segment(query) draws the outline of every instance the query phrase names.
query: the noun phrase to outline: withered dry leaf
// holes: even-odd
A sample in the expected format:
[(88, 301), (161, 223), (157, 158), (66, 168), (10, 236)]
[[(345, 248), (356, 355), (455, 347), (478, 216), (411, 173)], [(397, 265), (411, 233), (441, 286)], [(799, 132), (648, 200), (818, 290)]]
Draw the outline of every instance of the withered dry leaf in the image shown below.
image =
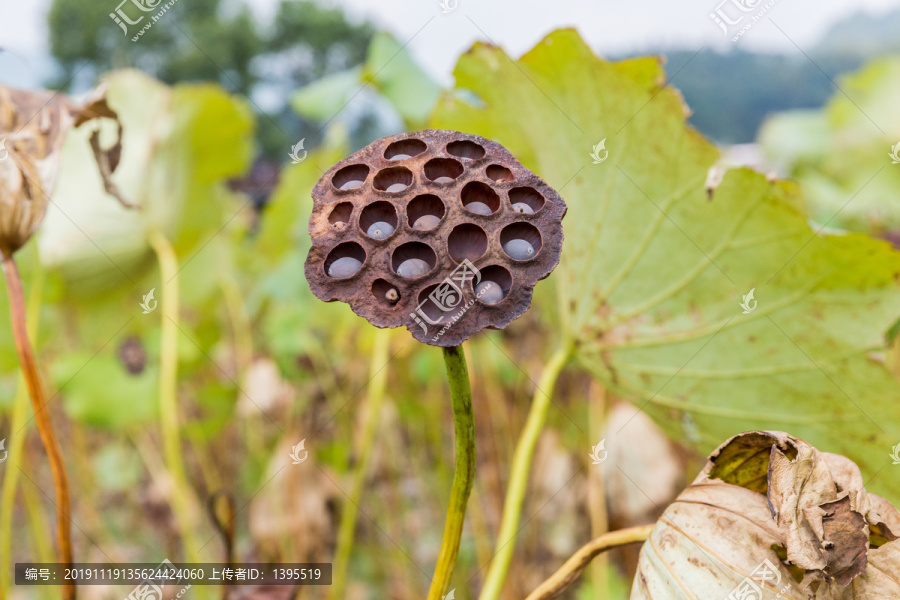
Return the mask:
[(711, 454), (704, 470), (663, 514), (642, 550), (631, 599), (762, 598), (821, 600), (866, 600), (900, 598), (900, 540), (900, 512), (884, 499), (866, 492), (858, 465), (842, 456), (821, 452), (807, 443), (782, 432), (756, 431), (734, 436)]
[(685, 486), (689, 476), (685, 471), (686, 457), (652, 420), (644, 412), (638, 411), (628, 403), (616, 402), (607, 416), (602, 435), (603, 439), (617, 439), (622, 441), (608, 445), (608, 458), (601, 469), (593, 469), (591, 473), (602, 480), (602, 487), (605, 491), (611, 530), (653, 523), (657, 520), (663, 507), (667, 506)]
[[(117, 114), (107, 105), (104, 87), (97, 88), (84, 102), (76, 102), (62, 94), (45, 91), (26, 91), (0, 86), (0, 255), (10, 256), (25, 244), (36, 231), (43, 219), (60, 171), (60, 160), (65, 137), (69, 129), (98, 118), (110, 118), (118, 121)], [(109, 179), (117, 164), (121, 149), (121, 126), (119, 122), (118, 139), (109, 150), (100, 149), (99, 136), (95, 134), (91, 141), (107, 191), (129, 207)]]
[(112, 175), (116, 169), (121, 158), (123, 130), (121, 122), (118, 123), (116, 142), (108, 149), (102, 148), (100, 141), (100, 130), (95, 130), (90, 137), (90, 145), (96, 161), (104, 188), (107, 193), (115, 198), (126, 208), (136, 208), (136, 205), (127, 200), (112, 179)]
[(258, 559), (285, 562), (309, 562), (324, 561), (332, 553), (336, 537), (336, 520), (332, 508), (336, 504), (338, 492), (333, 481), (336, 477), (316, 465), (312, 459), (294, 465), (290, 459), (292, 447), (302, 436), (294, 435), (285, 438), (276, 450), (267, 467), (264, 479), (268, 483), (252, 500), (249, 512), (249, 530)]
[(246, 392), (241, 394), (237, 404), (237, 413), (243, 418), (259, 415), (261, 410), (264, 414), (269, 414), (273, 411), (281, 411), (291, 406), (297, 394), (293, 386), (283, 378), (277, 364), (271, 358), (261, 357), (253, 360), (244, 373), (241, 387)]
[[(620, 441), (608, 445), (608, 459), (599, 467), (589, 469), (591, 482), (601, 493), (605, 492), (609, 532), (657, 522), (665, 506), (670, 504), (690, 480), (690, 474), (686, 471), (687, 453), (670, 440), (645, 412), (636, 410), (632, 404), (617, 401), (608, 413), (601, 439)], [(626, 573), (634, 573), (637, 567), (640, 545), (629, 545), (613, 551), (610, 559), (623, 565)], [(599, 535), (603, 530), (596, 530), (592, 535)], [(593, 511), (595, 502), (589, 500)]]

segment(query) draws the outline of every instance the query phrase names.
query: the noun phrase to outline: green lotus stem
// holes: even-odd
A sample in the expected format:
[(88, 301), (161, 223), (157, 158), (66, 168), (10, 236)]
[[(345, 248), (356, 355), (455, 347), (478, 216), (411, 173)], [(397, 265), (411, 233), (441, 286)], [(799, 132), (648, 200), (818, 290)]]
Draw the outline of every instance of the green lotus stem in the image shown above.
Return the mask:
[[(56, 560), (53, 544), (53, 534), (45, 515), (42, 510), (44, 501), (43, 492), (30, 482), (21, 488), (21, 496), (26, 511), (31, 533), (33, 534), (33, 546), (39, 562), (51, 563)], [(26, 462), (25, 467), (29, 466)]]
[[(54, 484), (59, 561), (63, 566), (70, 565), (73, 561), (71, 542), (71, 508), (68, 478), (62, 454), (57, 441), (47, 406), (47, 401), (26, 324), (26, 309), (22, 281), (14, 258), (11, 254), (2, 256), (2, 265), (6, 280), (9, 298), (13, 335), (22, 370), (27, 386), (34, 413), (34, 418), (42, 444), (47, 454)], [(76, 587), (72, 584), (64, 584), (62, 591), (63, 600), (74, 600), (76, 596)]]
[(334, 562), (333, 581), (328, 598), (343, 599), (346, 582), (346, 573), (353, 545), (358, 513), (358, 507), (365, 483), (371, 461), (377, 426), (385, 394), (388, 370), (391, 329), (376, 329), (370, 364), (370, 379), (367, 392), (368, 404), (364, 418), (359, 460), (348, 499), (345, 504), (339, 528)]
[(476, 459), (476, 445), (474, 419), (469, 378), (465, 358), (461, 346), (454, 346), (442, 349), (450, 387), (456, 440), (456, 465), (442, 543), (427, 600), (441, 600), (449, 585), (458, 554), (468, 499), (474, 483)]
[(190, 489), (182, 456), (179, 433), (180, 429), (177, 400), (179, 289), (177, 257), (169, 240), (160, 232), (152, 231), (148, 239), (158, 259), (162, 283), (160, 304), (161, 314), (160, 383), (160, 412), (165, 464), (173, 479), (172, 494), (172, 509), (181, 531), (186, 555), (190, 562), (200, 562), (198, 546), (194, 539), (193, 531), (196, 520), (193, 515)]
[[(6, 449), (8, 459), (5, 465), (2, 482), (2, 498), (0, 498), (0, 556), (6, 557), (8, 564), (0, 567), (0, 599), (4, 599), (11, 590), (10, 583), (11, 575), (14, 571), (14, 565), (11, 552), (12, 520), (16, 493), (18, 486), (24, 435), (17, 435), (9, 440)], [(20, 375), (13, 407), (13, 412), (10, 431), (25, 433), (29, 404), (27, 391), (24, 380)]]
[(516, 446), (494, 557), (489, 568), (479, 600), (497, 600), (504, 584), (514, 551), (531, 464), (538, 439), (546, 421), (554, 387), (560, 373), (571, 355), (572, 346), (565, 342), (554, 354), (545, 367), (535, 390), (526, 424)]
[(243, 301), (240, 286), (236, 280), (232, 271), (229, 267), (221, 276), (219, 282), (222, 291), (226, 309), (229, 315), (233, 330), (234, 342), (234, 351), (239, 374), (243, 372), (253, 363), (253, 341), (252, 326)]
[[(8, 458), (3, 476), (2, 493), (0, 500), (0, 556), (10, 557), (8, 568), (0, 568), (0, 599), (5, 598), (10, 589), (10, 576), (15, 569), (11, 559), (12, 518), (19, 478), (19, 468), (26, 435), (14, 435), (8, 442), (6, 450)], [(43, 286), (43, 270), (36, 259), (27, 308), (27, 330), (30, 338), (34, 339), (37, 335)], [(23, 432), (27, 424), (29, 403), (28, 392), (24, 376), (20, 375), (18, 379), (10, 432)]]

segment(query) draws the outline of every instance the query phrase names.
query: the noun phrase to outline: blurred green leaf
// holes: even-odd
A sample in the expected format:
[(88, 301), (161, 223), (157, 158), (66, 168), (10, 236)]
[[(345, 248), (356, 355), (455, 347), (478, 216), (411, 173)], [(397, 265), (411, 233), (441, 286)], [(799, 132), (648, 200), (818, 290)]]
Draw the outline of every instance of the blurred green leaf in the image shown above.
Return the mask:
[(94, 475), (99, 486), (106, 490), (127, 492), (140, 482), (143, 472), (143, 466), (134, 449), (121, 443), (111, 442), (98, 449), (92, 460)]
[[(900, 256), (886, 244), (860, 235), (817, 235), (809, 228), (798, 186), (787, 182), (770, 183), (763, 175), (746, 170), (730, 170), (711, 197), (704, 188), (708, 173), (718, 158), (718, 150), (685, 124), (686, 109), (675, 89), (659, 87), (665, 79), (656, 59), (643, 59), (612, 63), (597, 58), (573, 30), (555, 31), (515, 63), (497, 48), (479, 44), (461, 58), (455, 70), (458, 87), (472, 90), (485, 104), (478, 109), (453, 96), (443, 99), (432, 125), (472, 132), (498, 140), (558, 190), (568, 203), (562, 260), (552, 278), (558, 289), (559, 332), (574, 341), (579, 362), (611, 390), (650, 413), (672, 437), (687, 438), (686, 422), (699, 427), (701, 448), (708, 451), (732, 434), (751, 429), (784, 428), (827, 451), (845, 454), (861, 465), (865, 477), (874, 477), (887, 462), (887, 452), (900, 436), (900, 394), (895, 377), (885, 369), (878, 354), (900, 303)], [(900, 498), (900, 480), (881, 476), (872, 485)], [(599, 165), (590, 158), (592, 147), (605, 138), (610, 157)], [(741, 299), (754, 288), (758, 307), (743, 315)]]
[(234, 417), (236, 398), (239, 393), (230, 382), (212, 381), (214, 382), (203, 382), (198, 387), (196, 398), (198, 407), (202, 409), (202, 417), (193, 419), (185, 426), (185, 430), (188, 435), (205, 441), (212, 440), (226, 428), (230, 419)]
[(771, 117), (760, 133), (760, 140), (766, 154), (782, 169), (802, 184), (807, 198), (811, 217), (820, 223), (862, 232), (880, 233), (900, 229), (900, 171), (889, 156), (894, 145), (900, 142), (900, 117), (897, 110), (897, 99), (900, 95), (900, 58), (888, 58), (874, 62), (857, 73), (844, 77), (840, 82), (840, 89), (822, 110), (789, 112)]
[(363, 86), (361, 66), (342, 72), (326, 76), (306, 86), (294, 94), (291, 99), (291, 106), (300, 116), (315, 121), (323, 122), (333, 117), (338, 110), (348, 102), (351, 98)]
[(310, 246), (310, 240), (307, 232), (308, 220), (312, 207), (311, 191), (316, 182), (331, 165), (344, 157), (347, 149), (346, 130), (333, 126), (328, 128), (328, 134), (319, 148), (309, 151), (307, 158), (300, 164), (285, 166), (281, 172), (279, 182), (262, 213), (258, 232), (254, 239), (251, 255), (266, 262), (265, 268), (270, 268), (273, 261), (294, 249), (299, 250), (304, 257)]
[(420, 129), (437, 102), (441, 89), (413, 60), (407, 49), (387, 33), (380, 33), (373, 38), (363, 76), (364, 80), (373, 83), (380, 93), (389, 100), (407, 124), (410, 129)]
[(331, 127), (321, 147), (310, 153), (301, 164), (287, 166), (261, 217), (258, 234), (245, 258), (250, 264), (245, 267), (258, 274), (246, 299), (250, 314), (260, 315), (263, 338), (282, 368), (293, 373), (297, 356), (322, 352), (323, 339), (351, 341), (354, 333), (364, 321), (352, 313), (347, 305), (339, 302), (323, 303), (314, 297), (310, 290), (304, 274), (304, 264), (310, 243), (307, 227), (312, 207), (311, 190), (328, 166), (341, 159), (346, 151), (346, 133), (343, 129)]
[(291, 105), (303, 117), (318, 121), (325, 121), (332, 118), (363, 89), (369, 84), (392, 105), (410, 129), (420, 129), (437, 102), (441, 88), (415, 63), (405, 47), (387, 33), (379, 33), (372, 40), (365, 65), (325, 77), (305, 87), (293, 95)]
[(148, 422), (156, 418), (158, 409), (157, 386), (158, 372), (155, 368), (148, 368), (139, 375), (130, 375), (115, 357), (106, 353), (94, 356), (86, 352), (72, 352), (57, 361), (53, 369), (55, 382), (63, 398), (66, 412), (74, 420), (82, 424), (108, 429), (119, 429)]

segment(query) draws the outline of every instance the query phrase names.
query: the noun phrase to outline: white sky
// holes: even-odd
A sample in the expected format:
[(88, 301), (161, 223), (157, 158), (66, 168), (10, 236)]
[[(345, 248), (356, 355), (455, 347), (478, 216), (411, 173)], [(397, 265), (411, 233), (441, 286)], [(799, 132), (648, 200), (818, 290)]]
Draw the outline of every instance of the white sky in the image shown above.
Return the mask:
[[(458, 7), (448, 14), (442, 14), (438, 0), (330, 0), (356, 18), (367, 17), (405, 43), (415, 35), (408, 47), (420, 64), (442, 83), (447, 84), (457, 57), (479, 39), (489, 38), (513, 55), (522, 54), (553, 28), (575, 26), (599, 54), (617, 54), (649, 48), (710, 46), (720, 48), (733, 46), (708, 16), (722, 0), (444, 0)], [(19, 54), (18, 65), (7, 57), (0, 60), (0, 81), (20, 85), (36, 77), (47, 51), (45, 16), (51, 0), (5, 0), (0, 5), (0, 45)], [(900, 6), (900, 0), (776, 0), (767, 13), (801, 48), (809, 47), (835, 21), (859, 9), (878, 14)], [(794, 45), (766, 19), (764, 19), (738, 43), (742, 49), (764, 52), (798, 53)], [(271, 18), (278, 0), (249, 0), (263, 21)], [(118, 4), (118, 0), (94, 0), (109, 3), (111, 12)]]

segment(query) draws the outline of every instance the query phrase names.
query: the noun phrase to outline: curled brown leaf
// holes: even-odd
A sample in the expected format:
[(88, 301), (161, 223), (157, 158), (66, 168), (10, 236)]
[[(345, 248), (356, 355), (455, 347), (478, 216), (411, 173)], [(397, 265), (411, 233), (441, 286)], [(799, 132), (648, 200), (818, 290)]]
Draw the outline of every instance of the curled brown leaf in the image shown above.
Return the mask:
[[(900, 597), (900, 540), (900, 513), (886, 500), (866, 492), (860, 468), (846, 457), (821, 452), (804, 441), (782, 432), (755, 431), (734, 436), (711, 454), (704, 470), (664, 513), (643, 548), (631, 600), (654, 598), (789, 598), (825, 600), (869, 600)], [(757, 595), (744, 596), (751, 590)]]

